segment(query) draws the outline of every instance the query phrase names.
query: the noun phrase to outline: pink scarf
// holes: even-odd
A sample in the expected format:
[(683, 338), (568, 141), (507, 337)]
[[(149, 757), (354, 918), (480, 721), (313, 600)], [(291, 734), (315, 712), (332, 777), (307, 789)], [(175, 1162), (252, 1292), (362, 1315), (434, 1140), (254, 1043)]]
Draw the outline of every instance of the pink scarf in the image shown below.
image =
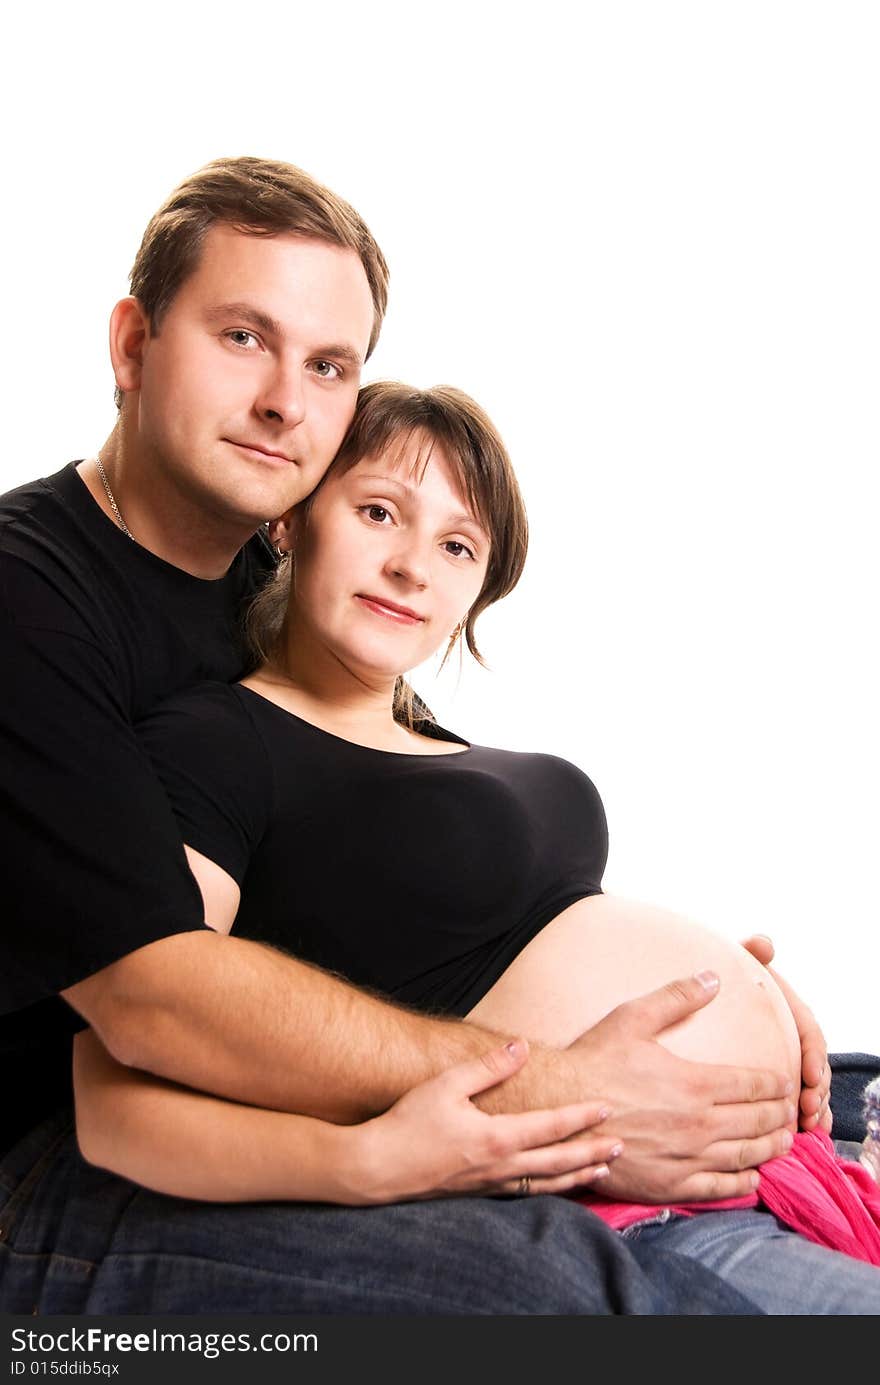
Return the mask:
[[(837, 1158), (831, 1139), (824, 1131), (799, 1132), (789, 1153), (761, 1165), (759, 1190), (746, 1197), (713, 1202), (673, 1205), (668, 1210), (688, 1216), (707, 1211), (764, 1207), (787, 1226), (816, 1243), (880, 1266), (880, 1188), (868, 1171), (855, 1161)], [(612, 1202), (589, 1192), (576, 1198), (615, 1229), (621, 1230), (640, 1220), (656, 1217), (663, 1208), (655, 1205)]]

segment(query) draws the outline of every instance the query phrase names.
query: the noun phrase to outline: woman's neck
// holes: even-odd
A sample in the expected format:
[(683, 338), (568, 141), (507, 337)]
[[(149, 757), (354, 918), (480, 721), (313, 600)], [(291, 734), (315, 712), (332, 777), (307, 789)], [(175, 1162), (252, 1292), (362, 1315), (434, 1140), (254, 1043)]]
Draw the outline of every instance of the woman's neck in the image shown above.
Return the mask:
[(368, 682), (344, 666), (326, 651), (297, 649), (295, 653), (284, 645), (275, 657), (263, 663), (244, 683), (265, 697), (322, 729), (356, 743), (379, 749), (408, 750), (414, 734), (394, 719), (395, 678), (377, 678)]

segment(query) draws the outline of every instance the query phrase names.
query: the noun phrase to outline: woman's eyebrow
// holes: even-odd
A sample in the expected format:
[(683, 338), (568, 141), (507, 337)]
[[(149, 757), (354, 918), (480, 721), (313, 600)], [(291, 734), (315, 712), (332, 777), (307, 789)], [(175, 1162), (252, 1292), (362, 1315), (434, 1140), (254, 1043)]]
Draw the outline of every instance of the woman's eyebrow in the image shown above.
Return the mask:
[(389, 475), (358, 472), (353, 479), (365, 481), (376, 482), (386, 485), (406, 493), (414, 492), (417, 488), (411, 484), (407, 484), (399, 481)]
[[(358, 473), (357, 479), (363, 481), (378, 482), (385, 486), (395, 489), (407, 495), (418, 495), (418, 485), (401, 482), (390, 476), (378, 474)], [(462, 512), (448, 516), (446, 522), (451, 525), (458, 526), (467, 525), (477, 530), (480, 534), (485, 536), (485, 531), (482, 524), (472, 513)]]

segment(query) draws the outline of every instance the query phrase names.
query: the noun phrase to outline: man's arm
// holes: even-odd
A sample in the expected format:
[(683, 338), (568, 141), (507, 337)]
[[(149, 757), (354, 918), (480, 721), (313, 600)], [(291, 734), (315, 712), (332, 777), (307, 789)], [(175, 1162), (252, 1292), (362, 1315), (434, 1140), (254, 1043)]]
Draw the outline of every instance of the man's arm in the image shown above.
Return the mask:
[[(390, 1005), (314, 967), (247, 940), (210, 932), (169, 938), (133, 953), (65, 993), (119, 1061), (234, 1100), (351, 1123), (385, 1110), (408, 1089), (464, 1059), (477, 1057), (501, 1038), (466, 1022), (425, 1017)], [(744, 1195), (755, 1186), (750, 1169), (783, 1151), (791, 1111), (784, 1077), (760, 1071), (689, 1063), (670, 1054), (651, 1037), (712, 1000), (716, 989), (691, 978), (621, 1007), (566, 1051), (532, 1048), (529, 1064), (479, 1102), (485, 1109), (519, 1111), (600, 1099), (615, 1112), (607, 1129), (627, 1144), (625, 1175), (614, 1170), (607, 1186), (611, 1192), (655, 1202), (677, 1197), (712, 1198)]]
[(132, 953), (61, 993), (88, 1022), (117, 1061), (214, 1094), (276, 1110), (292, 1111), (351, 1124), (387, 1109), (403, 1092), (464, 1058), (476, 1057), (504, 1037), (452, 1020), (430, 1018), (387, 1003), (314, 966), (253, 941), (210, 931), (171, 936)]

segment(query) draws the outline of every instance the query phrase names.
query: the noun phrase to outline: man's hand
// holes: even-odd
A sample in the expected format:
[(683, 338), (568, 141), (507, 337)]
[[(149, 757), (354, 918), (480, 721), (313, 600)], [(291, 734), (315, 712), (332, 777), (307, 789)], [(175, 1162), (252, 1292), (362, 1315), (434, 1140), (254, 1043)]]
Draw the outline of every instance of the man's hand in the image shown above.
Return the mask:
[(799, 1103), (799, 1127), (806, 1131), (818, 1127), (830, 1134), (832, 1127), (830, 1104), (831, 1073), (824, 1036), (812, 1012), (774, 969), (769, 966), (775, 955), (774, 945), (768, 936), (758, 934), (745, 939), (741, 945), (768, 969), (782, 992), (795, 1020), (801, 1045), (802, 1086)]
[(604, 1093), (615, 1112), (604, 1131), (621, 1137), (626, 1148), (602, 1184), (602, 1196), (652, 1203), (711, 1200), (745, 1196), (758, 1186), (756, 1166), (787, 1151), (793, 1138), (785, 1128), (796, 1117), (791, 1082), (785, 1075), (768, 1071), (695, 1063), (675, 1056), (656, 1041), (661, 1032), (709, 1003), (717, 993), (719, 980), (712, 972), (673, 982), (663, 988), (618, 1007), (576, 1041), (565, 1053), (583, 1065), (590, 1091)]

